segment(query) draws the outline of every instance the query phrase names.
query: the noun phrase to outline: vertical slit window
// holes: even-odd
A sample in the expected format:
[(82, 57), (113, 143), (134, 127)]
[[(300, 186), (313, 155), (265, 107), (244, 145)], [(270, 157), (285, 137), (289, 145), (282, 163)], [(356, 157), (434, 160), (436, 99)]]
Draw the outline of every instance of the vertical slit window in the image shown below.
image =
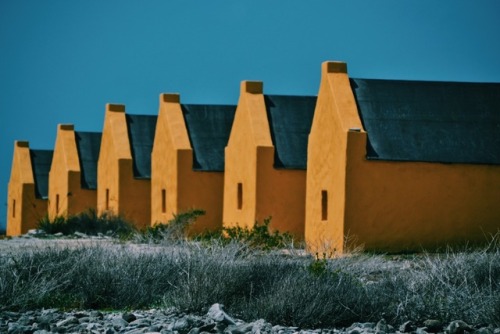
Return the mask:
[(237, 188), (237, 206), (238, 210), (240, 210), (242, 209), (243, 199), (243, 194), (242, 183), (238, 183)]
[(162, 213), (166, 213), (166, 189), (162, 189), (161, 194)]
[(328, 219), (328, 193), (326, 190), (322, 190), (321, 193), (321, 218), (324, 222), (325, 221)]
[(59, 194), (56, 194), (56, 204), (55, 202), (56, 210), (56, 215), (60, 214), (59, 213), (59, 203), (60, 197), (59, 199)]
[(12, 218), (15, 218), (16, 210), (16, 201), (14, 198), (12, 205)]
[(106, 189), (105, 200), (105, 210), (109, 210), (109, 189)]

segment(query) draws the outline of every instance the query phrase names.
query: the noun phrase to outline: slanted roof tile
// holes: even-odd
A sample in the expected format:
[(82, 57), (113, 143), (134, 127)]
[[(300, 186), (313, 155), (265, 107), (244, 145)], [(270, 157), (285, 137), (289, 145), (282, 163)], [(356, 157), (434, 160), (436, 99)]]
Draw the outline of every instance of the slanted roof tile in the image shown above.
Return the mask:
[(133, 160), (134, 177), (138, 178), (151, 179), (151, 155), (156, 127), (157, 116), (151, 115), (133, 115), (127, 114), (126, 117), (130, 143)]
[(102, 133), (92, 132), (75, 132), (75, 138), (81, 170), (81, 184), (83, 189), (97, 189), (97, 167), (101, 143)]
[(235, 115), (236, 106), (232, 105), (198, 105), (182, 104), (181, 106), (193, 152), (193, 169), (203, 171), (224, 171), (224, 150), (228, 142)]
[(275, 147), (275, 158), (274, 165), (276, 168), (295, 169), (301, 169), (305, 170), (307, 166), (307, 154), (308, 138), (311, 128), (317, 98), (314, 96), (296, 96), (264, 95), (265, 101), (272, 139)]
[(351, 84), (363, 124), (368, 136), (367, 159), (457, 163), (500, 164), (500, 84), (496, 83), (427, 82), (421, 81), (375, 80), (371, 79), (351, 79)]
[(32, 166), (35, 184), (35, 194), (36, 198), (47, 199), (48, 197), (48, 178), (53, 156), (53, 150), (36, 150), (30, 149), (30, 155)]

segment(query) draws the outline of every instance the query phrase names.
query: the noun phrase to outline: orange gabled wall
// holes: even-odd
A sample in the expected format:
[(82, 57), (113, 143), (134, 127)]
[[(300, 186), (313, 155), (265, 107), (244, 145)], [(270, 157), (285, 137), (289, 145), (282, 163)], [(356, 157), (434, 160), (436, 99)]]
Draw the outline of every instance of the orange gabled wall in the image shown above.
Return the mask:
[(151, 204), (150, 200), (151, 192), (151, 184), (150, 180), (140, 179), (135, 179), (133, 172), (133, 163), (128, 134), (125, 113), (125, 106), (116, 104), (107, 104), (103, 129), (101, 145), (98, 164), (98, 175), (97, 208), (99, 214), (107, 213), (117, 214), (133, 222), (137, 227), (142, 228), (150, 226), (151, 216)]
[(375, 250), (392, 252), (442, 248), (448, 245), (486, 243), (490, 241), (492, 236), (500, 231), (500, 165), (452, 164), (413, 162), (376, 161), (366, 160), (366, 133), (349, 133), (347, 160), (345, 229), (353, 238), (353, 244), (362, 246), (366, 250)]
[(350, 129), (363, 130), (357, 111), (356, 103), (351, 89), (347, 72), (347, 64), (340, 62), (326, 62), (322, 64), (321, 82), (308, 145), (307, 182), (306, 217), (305, 235), (308, 246), (312, 251), (342, 252), (344, 247), (345, 189), (347, 139)]
[(304, 235), (305, 183), (306, 181), (305, 170), (278, 170), (274, 168), (274, 148), (271, 137), (264, 98), (262, 82), (243, 81), (241, 85), (241, 91), (234, 121), (228, 145), (225, 151), (224, 208), (223, 222), (226, 227), (240, 226), (249, 228), (253, 227), (256, 221), (262, 222), (265, 218), (272, 217), (270, 229), (291, 233), (297, 238), (302, 239)]
[(151, 196), (152, 224), (168, 222), (175, 215), (194, 208), (206, 210), (206, 214), (198, 219), (190, 229), (190, 233), (198, 233), (208, 230), (213, 230), (222, 227), (223, 172), (213, 172), (193, 171), (193, 151), (190, 142), (180, 103), (180, 98), (178, 94), (161, 94), (160, 99), (160, 105), (152, 156), (152, 191)]
[[(306, 240), (311, 251), (342, 252), (348, 248), (360, 246), (367, 250), (396, 252), (427, 249), (468, 242), (486, 242), (489, 236), (500, 229), (500, 165), (449, 164), (416, 162), (374, 161), (366, 160), (367, 134), (362, 127), (344, 63), (323, 63), (320, 91), (309, 141), (307, 196)], [(327, 204), (322, 204), (322, 191), (327, 193)]]
[(95, 190), (83, 189), (81, 185), (81, 170), (76, 141), (74, 127), (72, 124), (59, 124), (58, 126), (53, 159), (49, 175), (49, 191), (48, 210), (49, 218), (53, 219), (58, 216), (65, 216), (77, 214), (89, 209), (95, 209), (97, 201), (97, 193)]
[(47, 200), (36, 198), (35, 193), (35, 184), (30, 154), (29, 142), (24, 141), (16, 141), (14, 145), (14, 150), (11, 174), (8, 186), (7, 232), (5, 233), (9, 236), (14, 236), (26, 233), (30, 229), (36, 228), (38, 221), (47, 214)]

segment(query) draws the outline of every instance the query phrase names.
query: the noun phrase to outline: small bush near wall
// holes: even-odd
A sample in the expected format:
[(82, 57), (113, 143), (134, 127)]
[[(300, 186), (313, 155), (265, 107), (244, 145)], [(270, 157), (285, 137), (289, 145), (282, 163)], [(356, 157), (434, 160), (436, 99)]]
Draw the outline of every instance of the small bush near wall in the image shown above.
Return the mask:
[(61, 233), (65, 235), (70, 235), (76, 232), (84, 233), (88, 235), (94, 235), (103, 234), (127, 239), (134, 233), (136, 232), (136, 228), (129, 222), (119, 216), (107, 214), (99, 215), (93, 210), (89, 210), (73, 216), (65, 217), (57, 217), (51, 221), (48, 217), (45, 217), (39, 221), (38, 228), (49, 234)]
[(176, 241), (184, 241), (188, 236), (188, 229), (197, 219), (199, 217), (205, 214), (205, 210), (193, 209), (173, 216), (175, 217), (165, 224), (160, 223), (150, 227), (148, 227), (143, 231), (135, 236), (135, 240), (141, 242), (148, 242), (159, 243), (165, 241), (175, 242)]
[(293, 237), (288, 233), (281, 233), (277, 231), (272, 232), (268, 229), (271, 222), (271, 217), (265, 219), (262, 223), (258, 222), (250, 229), (238, 226), (234, 227), (225, 227), (217, 231), (208, 232), (198, 235), (195, 239), (199, 241), (209, 241), (218, 240), (224, 244), (235, 241), (245, 243), (250, 247), (256, 249), (267, 250), (283, 248), (288, 248), (294, 245)]

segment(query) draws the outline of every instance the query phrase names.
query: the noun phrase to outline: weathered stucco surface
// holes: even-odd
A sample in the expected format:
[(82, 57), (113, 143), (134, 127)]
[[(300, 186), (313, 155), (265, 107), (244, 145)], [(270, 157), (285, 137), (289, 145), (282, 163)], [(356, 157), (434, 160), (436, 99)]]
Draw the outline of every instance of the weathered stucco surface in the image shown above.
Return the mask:
[(95, 209), (97, 202), (97, 190), (83, 189), (81, 183), (81, 169), (75, 136), (74, 126), (70, 124), (58, 124), (56, 141), (54, 147), (54, 155), (49, 175), (49, 188), (48, 211), (49, 218), (53, 219), (57, 216), (63, 216), (74, 215), (90, 209)]
[(135, 179), (133, 172), (133, 164), (132, 157), (127, 129), (127, 124), (125, 116), (125, 105), (107, 104), (106, 109), (101, 146), (98, 164), (98, 176), (97, 207), (99, 215), (106, 212), (114, 214), (118, 214), (132, 221), (137, 227), (142, 228), (150, 226), (151, 214), (151, 182), (147, 179)]
[[(367, 135), (362, 126), (357, 112), (355, 100), (350, 86), (345, 63), (323, 63), (322, 78), (315, 116), (309, 142), (306, 218), (306, 239), (311, 250), (343, 252), (346, 246), (361, 246), (366, 249), (384, 251), (416, 250), (466, 242), (485, 242), (490, 234), (496, 233), (500, 225), (500, 165), (449, 164), (414, 162), (369, 161), (365, 159)], [(324, 200), (325, 192), (328, 199)]]
[(263, 93), (262, 82), (243, 81), (241, 85), (241, 90), (235, 118), (226, 152), (224, 190), (224, 225), (230, 227), (238, 226), (252, 228), (257, 220), (261, 222), (268, 217), (272, 217), (270, 229), (291, 233), (301, 240), (304, 235), (305, 177), (305, 171), (299, 170), (280, 170), (274, 169), (274, 147), (272, 142)]
[(160, 99), (160, 105), (152, 157), (152, 196), (151, 200), (152, 224), (168, 222), (175, 215), (191, 209), (202, 209), (206, 211), (206, 215), (199, 217), (194, 225), (190, 227), (190, 233), (198, 233), (208, 230), (214, 230), (222, 226), (223, 183), (224, 179), (222, 172), (193, 171), (193, 150), (190, 143), (186, 126), (181, 109), (179, 94), (161, 94)]
[(8, 186), (7, 232), (5, 233), (9, 236), (14, 236), (26, 233), (30, 229), (36, 228), (38, 221), (46, 215), (47, 211), (47, 200), (36, 198), (35, 193), (35, 185), (30, 154), (29, 143), (24, 141), (16, 141), (14, 145), (14, 152), (13, 156), (11, 174)]

